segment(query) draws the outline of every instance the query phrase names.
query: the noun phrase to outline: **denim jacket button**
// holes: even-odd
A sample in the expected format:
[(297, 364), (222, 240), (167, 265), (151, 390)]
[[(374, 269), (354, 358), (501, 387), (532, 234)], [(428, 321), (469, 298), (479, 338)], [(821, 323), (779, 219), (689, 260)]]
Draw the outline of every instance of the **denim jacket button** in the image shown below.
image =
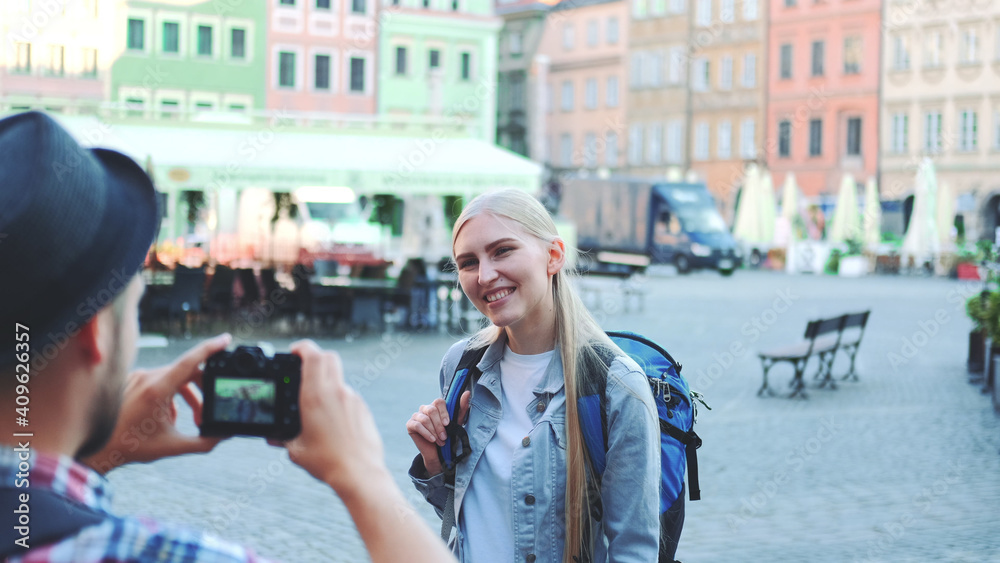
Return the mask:
[(536, 558), (535, 554), (528, 554), (525, 559), (527, 563), (533, 563), (536, 559)]
[(539, 413), (543, 413), (545, 410), (546, 406), (544, 402), (539, 402), (536, 406), (536, 411)]
[(526, 495), (525, 500), (526, 505), (534, 505), (536, 500), (534, 496), (529, 494), (530, 495)]
[(522, 446), (524, 447), (528, 447), (530, 444), (530, 437), (524, 437), (522, 440)]

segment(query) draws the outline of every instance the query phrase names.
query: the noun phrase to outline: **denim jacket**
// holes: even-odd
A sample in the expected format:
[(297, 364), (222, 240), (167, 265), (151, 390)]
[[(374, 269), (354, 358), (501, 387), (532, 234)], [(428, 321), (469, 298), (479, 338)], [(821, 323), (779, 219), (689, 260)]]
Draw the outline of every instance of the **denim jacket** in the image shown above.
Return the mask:
[[(649, 563), (657, 560), (659, 533), (660, 433), (654, 402), (643, 371), (629, 357), (616, 357), (610, 366), (606, 388), (608, 432), (607, 468), (601, 482), (603, 517), (600, 522), (593, 522), (595, 545), (594, 563)], [(515, 561), (562, 562), (565, 534), (566, 432), (564, 383), (561, 360), (557, 352), (534, 393), (536, 398), (526, 408), (535, 426), (524, 441), (525, 454), (514, 453), (512, 480), (515, 501), (513, 526)], [(458, 529), (451, 547), (459, 560), (464, 562), (465, 536), (460, 526), (462, 501), (475, 467), (495, 432), (502, 413), (502, 398), (499, 365), (507, 339), (502, 337), (488, 348), (478, 366), (482, 374), (472, 391), (469, 416), (465, 427), (470, 438), (471, 454), (457, 468), (455, 480), (455, 512)], [(441, 516), (447, 497), (443, 474), (429, 476), (418, 453), (409, 472), (415, 486)], [(447, 391), (467, 342), (463, 341), (453, 345), (443, 359), (440, 378), (443, 397)]]

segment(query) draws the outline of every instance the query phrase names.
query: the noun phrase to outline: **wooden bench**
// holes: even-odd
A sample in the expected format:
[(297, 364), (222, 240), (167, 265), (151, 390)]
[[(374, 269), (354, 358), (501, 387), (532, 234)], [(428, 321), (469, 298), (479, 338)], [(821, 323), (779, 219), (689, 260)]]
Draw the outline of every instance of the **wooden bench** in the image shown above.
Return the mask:
[(847, 314), (835, 317), (810, 321), (807, 325), (803, 340), (795, 344), (775, 348), (763, 351), (758, 354), (762, 362), (763, 372), (763, 382), (757, 396), (767, 393), (771, 396), (775, 394), (768, 384), (768, 373), (775, 364), (783, 362), (791, 363), (795, 374), (789, 385), (793, 388), (789, 396), (806, 398), (804, 376), (806, 366), (810, 358), (815, 355), (819, 364), (815, 378), (820, 380), (819, 387), (837, 388), (832, 373), (833, 361), (838, 350), (843, 350), (850, 360), (850, 369), (842, 379), (858, 379), (855, 370), (855, 358), (861, 342), (870, 311), (865, 311), (860, 313)]

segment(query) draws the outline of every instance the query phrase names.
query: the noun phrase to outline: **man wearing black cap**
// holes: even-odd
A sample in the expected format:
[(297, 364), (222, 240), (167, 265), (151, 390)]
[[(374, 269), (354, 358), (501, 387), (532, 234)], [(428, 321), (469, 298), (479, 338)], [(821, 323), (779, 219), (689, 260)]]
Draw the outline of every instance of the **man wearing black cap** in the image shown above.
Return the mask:
[[(212, 450), (219, 440), (178, 433), (173, 398), (179, 393), (197, 416), (201, 413), (200, 363), (231, 342), (225, 334), (200, 344), (167, 367), (125, 375), (136, 356), (138, 306), (144, 287), (138, 272), (153, 241), (158, 220), (154, 190), (149, 178), (132, 159), (111, 150), (81, 148), (56, 122), (42, 113), (30, 112), (0, 120), (0, 554), (12, 561), (256, 561), (252, 552), (202, 533), (114, 514), (110, 510), (109, 485), (102, 474), (125, 463)], [(374, 561), (454, 561), (449, 551), (419, 518), (399, 518), (400, 508), (409, 506), (384, 465), (381, 439), (364, 401), (344, 383), (339, 356), (304, 340), (291, 347), (302, 359), (301, 414), (303, 431), (287, 445), (291, 460), (334, 489), (347, 506)], [(143, 440), (125, 444), (120, 438), (153, 416), (157, 428)]]

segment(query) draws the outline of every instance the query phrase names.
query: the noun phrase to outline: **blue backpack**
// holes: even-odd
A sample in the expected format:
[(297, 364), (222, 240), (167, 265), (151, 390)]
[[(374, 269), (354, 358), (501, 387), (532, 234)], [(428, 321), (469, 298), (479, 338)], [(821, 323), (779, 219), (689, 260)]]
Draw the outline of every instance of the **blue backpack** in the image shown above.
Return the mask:
[[(688, 474), (689, 498), (693, 501), (700, 499), (696, 450), (703, 442), (692, 429), (697, 414), (693, 398), (709, 408), (697, 393), (691, 392), (686, 380), (680, 375), (681, 367), (661, 346), (639, 335), (629, 332), (608, 332), (608, 337), (645, 371), (657, 406), (661, 431), (660, 540), (659, 563), (673, 563), (683, 525), (685, 512), (684, 475)], [(471, 451), (468, 435), (458, 421), (459, 399), (464, 391), (470, 388), (482, 373), (476, 367), (487, 349), (483, 347), (464, 351), (445, 397), (450, 418), (445, 445), (439, 448), (446, 482), (453, 486), (456, 467)], [(597, 387), (583, 390), (578, 400), (578, 409), (583, 437), (596, 481), (590, 483), (591, 489), (599, 491), (599, 483), (607, 464), (607, 415), (605, 405), (606, 379), (602, 379)], [(599, 521), (603, 515), (599, 495), (592, 493), (591, 517)], [(444, 522), (449, 531), (453, 522), (446, 517)], [(613, 357), (601, 357), (608, 366)]]

